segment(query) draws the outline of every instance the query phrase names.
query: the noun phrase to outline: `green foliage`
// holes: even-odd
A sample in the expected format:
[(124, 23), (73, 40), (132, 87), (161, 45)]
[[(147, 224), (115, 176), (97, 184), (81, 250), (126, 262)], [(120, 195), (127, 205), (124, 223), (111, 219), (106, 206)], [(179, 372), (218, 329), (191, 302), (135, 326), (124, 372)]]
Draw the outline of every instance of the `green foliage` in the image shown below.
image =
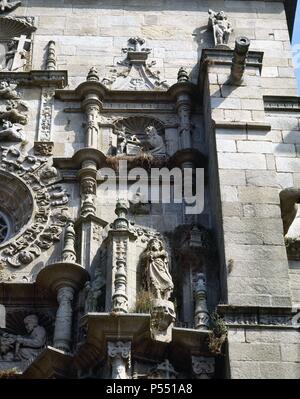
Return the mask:
[(137, 313), (151, 313), (152, 309), (153, 297), (151, 293), (145, 290), (142, 290), (137, 293), (136, 303), (135, 307), (133, 311)]

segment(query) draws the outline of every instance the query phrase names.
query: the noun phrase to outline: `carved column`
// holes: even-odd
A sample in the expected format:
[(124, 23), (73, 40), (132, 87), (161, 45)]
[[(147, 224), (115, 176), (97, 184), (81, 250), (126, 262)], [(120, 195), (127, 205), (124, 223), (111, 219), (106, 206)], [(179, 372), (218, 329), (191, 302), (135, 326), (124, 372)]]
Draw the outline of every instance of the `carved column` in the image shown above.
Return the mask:
[(119, 341), (117, 342), (108, 342), (108, 354), (112, 368), (111, 379), (127, 379), (129, 378), (127, 370), (131, 367), (131, 342), (125, 342)]
[(56, 70), (56, 45), (55, 41), (50, 41), (48, 44), (48, 51), (46, 63), (46, 70)]
[[(181, 145), (181, 149), (188, 149), (192, 148), (192, 144), (191, 121), (191, 104), (192, 104), (190, 95), (188, 90), (181, 90), (177, 95), (177, 101), (176, 105), (177, 111), (179, 118), (180, 123), (179, 130), (180, 141)], [(181, 67), (178, 73), (178, 83), (188, 83), (189, 79), (186, 71)]]
[(192, 367), (193, 373), (196, 379), (210, 379), (214, 377), (215, 369), (215, 358), (213, 357), (193, 356), (192, 357)]
[(117, 217), (112, 225), (112, 229), (108, 232), (108, 251), (112, 255), (109, 259), (109, 266), (107, 270), (106, 308), (106, 311), (122, 314), (127, 313), (129, 308), (135, 304), (135, 296), (131, 295), (128, 299), (128, 289), (135, 293), (136, 281), (136, 263), (134, 257), (130, 256), (131, 249), (137, 237), (135, 233), (129, 229), (129, 222), (127, 219), (128, 208), (126, 202), (119, 200), (117, 203), (115, 211)]
[(96, 207), (95, 202), (96, 198), (97, 184), (96, 180), (97, 166), (94, 161), (84, 161), (81, 170), (79, 171), (80, 187), (81, 202), (80, 215), (84, 217), (91, 215), (96, 216)]
[(76, 262), (75, 241), (75, 236), (74, 223), (71, 221), (69, 221), (66, 227), (65, 232), (64, 242), (64, 246), (62, 254), (62, 258), (64, 262)]
[(54, 347), (68, 352), (70, 351), (71, 338), (72, 334), (72, 302), (74, 295), (74, 289), (71, 287), (62, 287), (58, 289), (57, 299), (59, 304), (56, 316), (54, 336)]
[(122, 231), (128, 229), (129, 223), (126, 217), (128, 212), (127, 205), (123, 202), (119, 201), (116, 206), (115, 214), (117, 214), (117, 218), (114, 222), (114, 228), (113, 251), (115, 259), (113, 267), (114, 274), (113, 279), (113, 284), (112, 307), (112, 311), (118, 313), (128, 313), (127, 279), (127, 260), (128, 238), (126, 233), (122, 235)]
[(204, 329), (209, 329), (209, 313), (207, 307), (207, 299), (206, 301), (207, 296), (206, 281), (204, 273), (196, 273), (194, 276), (194, 284), (195, 310), (195, 328), (199, 330)]
[[(86, 135), (85, 143), (87, 148), (98, 148), (98, 141), (99, 131), (98, 118), (102, 104), (96, 91), (92, 88), (87, 92), (82, 104), (82, 105), (86, 115), (86, 122), (87, 122), (85, 135)], [(87, 78), (87, 82), (99, 82), (99, 77), (96, 68), (91, 68)]]

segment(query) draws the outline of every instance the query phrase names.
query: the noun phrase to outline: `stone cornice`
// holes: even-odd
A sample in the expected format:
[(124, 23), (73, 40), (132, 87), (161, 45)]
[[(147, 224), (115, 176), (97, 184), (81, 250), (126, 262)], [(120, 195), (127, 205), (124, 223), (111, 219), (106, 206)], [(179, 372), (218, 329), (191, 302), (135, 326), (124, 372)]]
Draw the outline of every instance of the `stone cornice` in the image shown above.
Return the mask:
[(299, 112), (300, 114), (300, 97), (290, 96), (264, 96), (265, 111), (268, 112), (289, 112), (287, 113), (295, 112)]
[(95, 81), (87, 81), (82, 83), (74, 90), (56, 90), (56, 98), (62, 101), (79, 102), (84, 100), (86, 96), (92, 93), (97, 95), (101, 101), (122, 102), (132, 101), (151, 102), (175, 102), (178, 95), (182, 93), (188, 93), (192, 98), (196, 98), (199, 96), (197, 86), (189, 82), (176, 83), (167, 90), (163, 91), (154, 90), (150, 91), (133, 91), (111, 90), (105, 87), (102, 83)]
[(19, 85), (30, 86), (45, 87), (54, 86), (61, 89), (68, 85), (68, 72), (65, 70), (57, 70), (53, 71), (47, 70), (32, 70), (28, 72), (20, 72), (0, 71), (0, 80), (13, 81), (18, 82)]

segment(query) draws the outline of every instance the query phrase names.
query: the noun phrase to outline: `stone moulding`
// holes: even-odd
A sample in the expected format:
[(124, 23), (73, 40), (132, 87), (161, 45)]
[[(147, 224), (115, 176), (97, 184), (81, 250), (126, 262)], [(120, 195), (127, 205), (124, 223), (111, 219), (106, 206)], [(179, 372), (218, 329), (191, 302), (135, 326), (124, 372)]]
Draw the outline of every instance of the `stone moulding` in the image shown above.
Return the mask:
[(297, 313), (295, 309), (290, 308), (286, 308), (254, 307), (245, 307), (243, 306), (239, 307), (227, 305), (218, 305), (218, 314), (224, 319), (226, 326), (243, 327), (264, 327), (266, 326), (274, 328), (295, 328), (293, 320)]
[(33, 87), (46, 87), (53, 86), (57, 88), (62, 89), (68, 85), (68, 72), (65, 70), (45, 71), (47, 70), (32, 70), (29, 72), (20, 72), (0, 71), (0, 80), (11, 81), (17, 82), (19, 85)]
[(290, 96), (264, 96), (265, 111), (268, 112), (287, 112), (289, 113), (300, 112), (300, 97)]

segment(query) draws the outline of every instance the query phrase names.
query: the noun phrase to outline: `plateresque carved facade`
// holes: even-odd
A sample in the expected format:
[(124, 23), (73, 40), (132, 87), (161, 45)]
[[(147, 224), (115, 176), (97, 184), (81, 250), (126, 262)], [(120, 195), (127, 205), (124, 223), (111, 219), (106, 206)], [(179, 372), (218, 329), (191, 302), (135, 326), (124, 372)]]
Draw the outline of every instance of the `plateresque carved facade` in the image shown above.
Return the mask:
[[(300, 378), (300, 156), (300, 107), (293, 67), (290, 42), (296, 1), (217, 1), (203, 2), (199, 0), (150, 2), (120, 1), (9, 1), (0, 1), (0, 305), (0, 377), (13, 368), (18, 378), (180, 379), (243, 378)], [(113, 195), (105, 202), (102, 197), (108, 169), (122, 179), (124, 161), (129, 171), (138, 166), (147, 178), (153, 168), (204, 169), (204, 211), (198, 214), (189, 214), (186, 202), (159, 203), (146, 199), (143, 190), (133, 190), (134, 179), (129, 177), (127, 191), (133, 191), (132, 197)]]

